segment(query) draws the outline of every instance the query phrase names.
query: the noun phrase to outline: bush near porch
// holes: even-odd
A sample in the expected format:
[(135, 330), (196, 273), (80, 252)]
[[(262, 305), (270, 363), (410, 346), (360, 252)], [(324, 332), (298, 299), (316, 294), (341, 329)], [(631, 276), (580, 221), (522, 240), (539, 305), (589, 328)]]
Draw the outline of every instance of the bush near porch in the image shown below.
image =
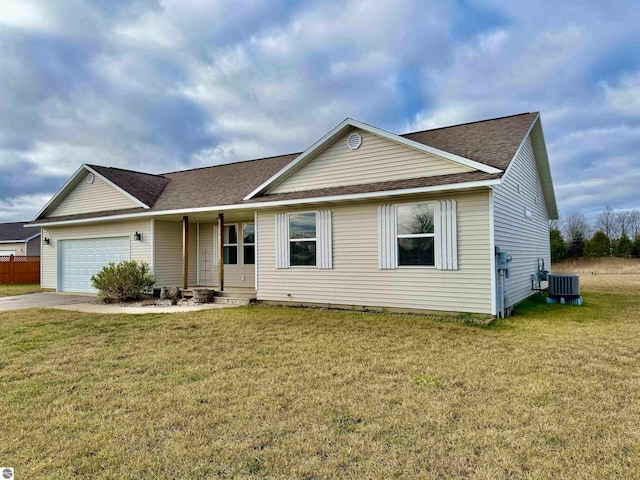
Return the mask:
[(98, 294), (107, 302), (121, 302), (134, 300), (139, 300), (145, 295), (151, 293), (155, 280), (151, 274), (149, 264), (133, 260), (134, 261), (123, 261), (119, 263), (110, 262), (102, 268), (102, 270), (91, 277), (92, 286), (98, 290)]
[(640, 478), (640, 346), (640, 313), (637, 298), (640, 276), (584, 276), (582, 307), (530, 302), (517, 310), (517, 315), (484, 328), (420, 317), (293, 309), (245, 308), (174, 315), (112, 316), (41, 310), (0, 313), (0, 416), (4, 433), (0, 454), (3, 464), (15, 467), (17, 478), (544, 478)]

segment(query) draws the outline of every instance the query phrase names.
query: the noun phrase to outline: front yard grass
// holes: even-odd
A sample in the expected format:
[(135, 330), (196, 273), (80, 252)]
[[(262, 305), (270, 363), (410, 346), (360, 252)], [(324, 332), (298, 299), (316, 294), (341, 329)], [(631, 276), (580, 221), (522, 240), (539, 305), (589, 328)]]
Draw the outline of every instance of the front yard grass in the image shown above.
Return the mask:
[(637, 297), (640, 276), (583, 281), (585, 305), (579, 307), (528, 302), (513, 317), (483, 328), (419, 317), (254, 307), (173, 315), (104, 316), (48, 310), (0, 313), (0, 414), (3, 440), (0, 444), (0, 463), (16, 468), (16, 478), (315, 478), (640, 478), (640, 309)]
[(2, 284), (0, 287), (0, 297), (20, 295), (31, 293), (37, 293), (42, 291), (40, 284), (30, 284), (12, 285), (8, 285)]

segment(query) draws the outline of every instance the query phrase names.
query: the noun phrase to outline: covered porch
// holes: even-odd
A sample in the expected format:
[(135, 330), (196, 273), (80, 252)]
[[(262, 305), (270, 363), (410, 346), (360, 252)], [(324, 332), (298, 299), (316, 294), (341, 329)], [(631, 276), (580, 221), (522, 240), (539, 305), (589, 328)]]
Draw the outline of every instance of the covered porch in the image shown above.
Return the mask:
[(178, 287), (188, 292), (196, 288), (209, 288), (221, 292), (255, 297), (256, 287), (256, 269), (255, 212), (251, 210), (240, 210), (228, 212), (212, 212), (192, 213), (183, 216), (175, 215), (158, 216), (152, 220), (153, 268), (156, 279), (156, 287)]

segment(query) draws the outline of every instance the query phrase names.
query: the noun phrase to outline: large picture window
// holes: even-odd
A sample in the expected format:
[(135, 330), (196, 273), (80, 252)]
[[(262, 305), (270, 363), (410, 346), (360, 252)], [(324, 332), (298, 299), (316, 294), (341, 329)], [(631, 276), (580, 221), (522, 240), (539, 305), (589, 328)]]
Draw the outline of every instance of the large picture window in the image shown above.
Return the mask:
[(255, 264), (255, 228), (254, 224), (243, 224), (243, 263), (246, 265), (251, 265)]
[(399, 205), (397, 208), (397, 232), (398, 266), (435, 266), (435, 227), (434, 223), (435, 213), (433, 204), (421, 203), (408, 205)]
[(316, 244), (317, 240), (316, 233), (316, 212), (306, 212), (304, 213), (293, 213), (289, 214), (289, 234), (290, 266), (316, 266)]
[(224, 227), (224, 264), (230, 265), (234, 265), (238, 264), (238, 234), (237, 225), (228, 225)]

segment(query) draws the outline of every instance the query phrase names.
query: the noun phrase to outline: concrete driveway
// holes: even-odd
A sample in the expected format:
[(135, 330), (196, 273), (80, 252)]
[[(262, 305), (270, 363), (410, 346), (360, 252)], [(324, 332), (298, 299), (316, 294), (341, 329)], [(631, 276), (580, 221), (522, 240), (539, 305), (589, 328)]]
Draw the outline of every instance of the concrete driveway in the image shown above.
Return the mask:
[(94, 301), (98, 297), (94, 295), (63, 294), (57, 293), (33, 293), (15, 296), (0, 297), (0, 312), (5, 311), (33, 308), (45, 308), (66, 305), (85, 304)]

